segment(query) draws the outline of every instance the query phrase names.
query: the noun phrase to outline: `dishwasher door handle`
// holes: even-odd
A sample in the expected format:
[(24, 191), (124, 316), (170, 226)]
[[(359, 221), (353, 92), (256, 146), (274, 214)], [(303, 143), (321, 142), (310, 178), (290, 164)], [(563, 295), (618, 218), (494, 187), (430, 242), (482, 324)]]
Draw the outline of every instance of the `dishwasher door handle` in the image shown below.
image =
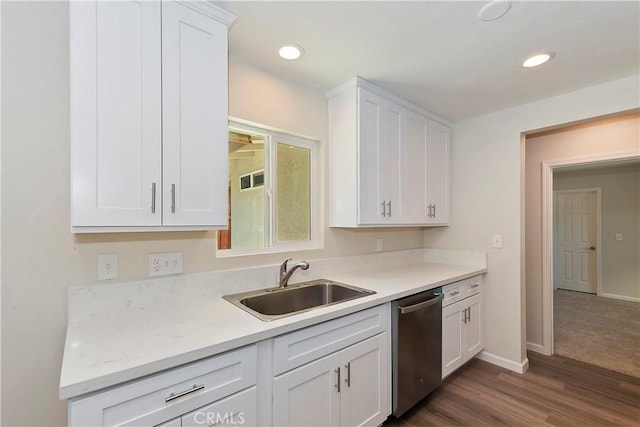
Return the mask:
[(401, 314), (406, 314), (432, 306), (440, 302), (443, 298), (443, 294), (437, 294), (438, 296), (434, 298), (413, 305), (402, 307), (404, 306), (397, 306)]

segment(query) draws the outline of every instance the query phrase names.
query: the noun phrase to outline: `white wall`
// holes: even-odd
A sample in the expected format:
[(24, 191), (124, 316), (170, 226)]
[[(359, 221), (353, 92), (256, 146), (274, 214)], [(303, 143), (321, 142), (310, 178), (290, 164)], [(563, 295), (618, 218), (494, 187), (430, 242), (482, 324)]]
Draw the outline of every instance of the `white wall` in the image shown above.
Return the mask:
[[(147, 255), (152, 252), (180, 251), (184, 253), (185, 273), (279, 263), (286, 257), (311, 260), (326, 257), (375, 252), (376, 238), (383, 237), (385, 250), (389, 251), (422, 247), (422, 231), (418, 229), (359, 231), (325, 229), (325, 249), (294, 254), (215, 259), (215, 233), (202, 232), (84, 235), (73, 236), (69, 231), (69, 56), (68, 5), (63, 2), (2, 2), (2, 216), (2, 426), (66, 425), (66, 403), (58, 400), (57, 393), (66, 323), (67, 287), (96, 281), (97, 275), (97, 255), (103, 253), (119, 253), (119, 280), (147, 277)], [(230, 65), (230, 115), (317, 138), (327, 144), (327, 103), (323, 93), (289, 83), (233, 59)], [(274, 267), (274, 282), (278, 276)]]
[(541, 162), (550, 161), (635, 151), (640, 150), (640, 120), (637, 113), (605, 118), (527, 137), (526, 148), (526, 249), (527, 256), (526, 267), (527, 331), (527, 342), (536, 345), (543, 345), (542, 246), (542, 193)]
[[(558, 96), (454, 123), (452, 140), (451, 205), (451, 224), (449, 228), (427, 229), (424, 233), (425, 246), (437, 248), (464, 248), (488, 251), (488, 272), (486, 276), (484, 296), (486, 315), (485, 321), (486, 347), (485, 357), (495, 362), (516, 369), (526, 361), (526, 311), (524, 245), (524, 217), (531, 214), (524, 210), (524, 150), (521, 134), (637, 108), (640, 104), (639, 76), (633, 76)], [(491, 249), (491, 234), (502, 234), (504, 245), (503, 249)]]
[[(601, 258), (601, 295), (640, 301), (640, 165), (636, 164), (575, 171), (554, 173), (553, 190), (570, 190), (590, 188), (601, 188), (601, 239), (598, 244)], [(619, 232), (623, 237), (623, 241), (617, 241), (616, 236)]]

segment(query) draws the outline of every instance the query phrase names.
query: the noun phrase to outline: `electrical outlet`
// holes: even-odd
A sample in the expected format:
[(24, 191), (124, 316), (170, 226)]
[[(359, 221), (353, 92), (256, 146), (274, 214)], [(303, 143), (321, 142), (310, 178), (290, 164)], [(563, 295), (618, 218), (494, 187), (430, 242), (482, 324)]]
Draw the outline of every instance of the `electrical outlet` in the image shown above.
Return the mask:
[(378, 238), (377, 240), (376, 238), (376, 248), (377, 252), (379, 252), (383, 251), (383, 240), (382, 238)]
[(492, 246), (493, 248), (497, 248), (499, 249), (503, 247), (502, 236), (501, 234), (495, 234), (493, 235), (492, 236)]
[(98, 256), (98, 280), (105, 280), (116, 279), (118, 276), (118, 254), (104, 254)]
[(149, 277), (177, 274), (183, 273), (183, 252), (176, 252), (174, 253), (161, 253), (149, 254), (148, 262), (149, 270)]

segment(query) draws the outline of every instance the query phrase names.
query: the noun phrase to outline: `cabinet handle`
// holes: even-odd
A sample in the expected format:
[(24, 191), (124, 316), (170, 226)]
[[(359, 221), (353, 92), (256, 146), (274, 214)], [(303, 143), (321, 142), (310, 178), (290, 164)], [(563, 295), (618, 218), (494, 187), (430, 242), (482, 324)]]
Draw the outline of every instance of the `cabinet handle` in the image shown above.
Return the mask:
[(427, 217), (430, 218), (432, 217), (432, 204), (430, 204), (426, 207), (428, 208), (428, 212)]
[(431, 217), (436, 218), (437, 214), (436, 216), (436, 204), (433, 204), (433, 216)]
[(175, 213), (175, 184), (171, 184), (171, 213)]
[(451, 296), (455, 296), (460, 294), (460, 291), (453, 291), (455, 292), (450, 292), (449, 295)]
[(466, 324), (467, 322), (467, 308), (465, 308), (464, 311), (463, 323)]
[(157, 183), (153, 182), (151, 188), (152, 195), (151, 202), (151, 213), (155, 213), (156, 207), (156, 184)]
[(382, 208), (382, 216), (385, 217), (386, 217), (385, 201), (384, 200), (381, 204)]
[(469, 287), (473, 288), (476, 288), (480, 286), (477, 282), (476, 284), (473, 284)]
[(340, 384), (341, 380), (340, 367), (338, 367), (335, 371), (337, 374), (337, 383), (334, 385), (336, 386), (338, 394), (340, 391)]
[(348, 387), (350, 387), (350, 362), (348, 362), (346, 366), (345, 364), (345, 368), (347, 369), (347, 379), (346, 377), (345, 381)]
[(204, 384), (200, 385), (194, 384), (192, 388), (178, 393), (171, 393), (166, 399), (165, 397), (165, 402), (167, 403), (173, 400), (177, 399), (194, 392), (201, 390), (205, 388)]
[(389, 201), (387, 202), (388, 210), (388, 216), (390, 217), (392, 216), (391, 205), (391, 201)]

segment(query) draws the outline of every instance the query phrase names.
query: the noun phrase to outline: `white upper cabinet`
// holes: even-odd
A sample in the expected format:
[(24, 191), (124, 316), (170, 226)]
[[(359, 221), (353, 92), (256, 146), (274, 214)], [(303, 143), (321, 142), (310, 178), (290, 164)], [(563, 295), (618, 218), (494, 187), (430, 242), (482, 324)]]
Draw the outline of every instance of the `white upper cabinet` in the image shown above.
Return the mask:
[(363, 79), (357, 77), (329, 92), (330, 147), (329, 154), (330, 215), (329, 224), (333, 227), (370, 227), (432, 225), (446, 225), (448, 221), (449, 128), (429, 118), (416, 107), (396, 96), (380, 89)]
[(71, 143), (72, 230), (78, 232), (171, 230), (225, 228), (227, 221), (227, 37), (228, 25), (236, 18), (226, 11), (202, 2), (190, 3), (147, 1), (124, 1), (118, 2), (89, 1), (70, 3)]
[(405, 183), (403, 196), (405, 211), (405, 219), (407, 223), (431, 225), (446, 225), (449, 219), (448, 214), (449, 180), (449, 143), (450, 131), (448, 127), (408, 110), (406, 117), (405, 164)]

